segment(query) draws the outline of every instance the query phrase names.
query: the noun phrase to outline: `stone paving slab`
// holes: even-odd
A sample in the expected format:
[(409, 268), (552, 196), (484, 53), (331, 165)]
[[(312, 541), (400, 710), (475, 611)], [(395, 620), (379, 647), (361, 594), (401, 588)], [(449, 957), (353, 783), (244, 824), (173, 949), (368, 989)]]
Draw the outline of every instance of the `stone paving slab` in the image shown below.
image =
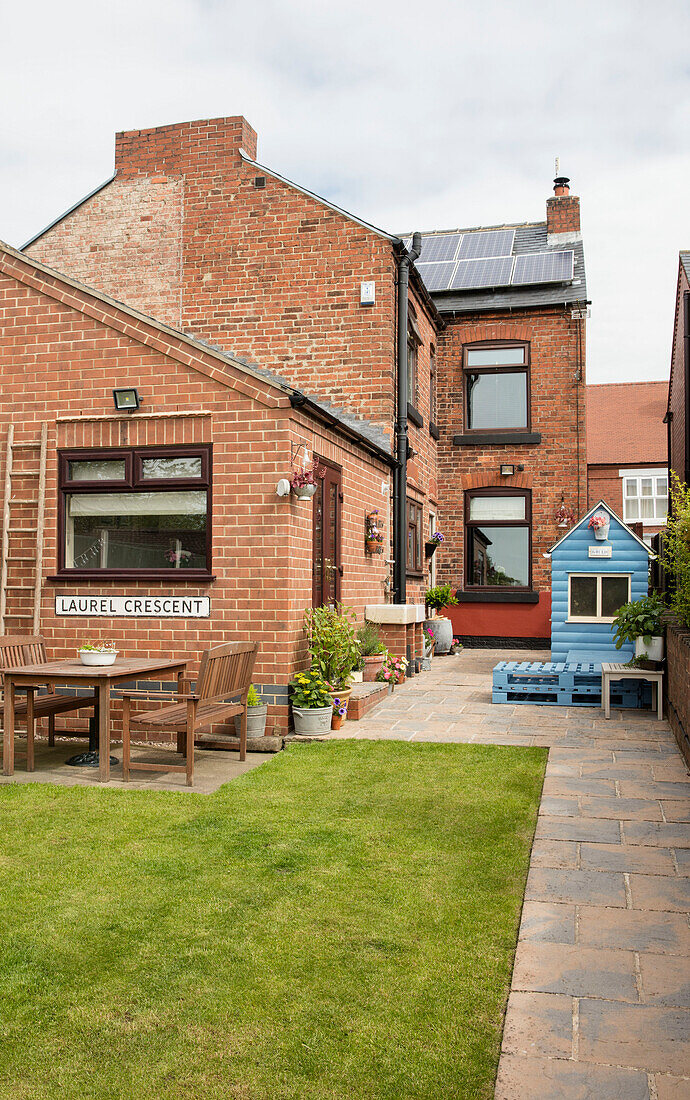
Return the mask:
[(360, 721), (357, 736), (396, 736), (405, 740), (548, 746), (549, 756), (525, 895), (495, 1094), (497, 1100), (690, 1100), (690, 788), (687, 771), (667, 724), (657, 722), (650, 712), (614, 710), (608, 722), (600, 709), (491, 704), (491, 670), (498, 661), (514, 655), (526, 660), (545, 660), (546, 654), (465, 649), (459, 656), (433, 660), (432, 671), (410, 680), (376, 711), (376, 727)]

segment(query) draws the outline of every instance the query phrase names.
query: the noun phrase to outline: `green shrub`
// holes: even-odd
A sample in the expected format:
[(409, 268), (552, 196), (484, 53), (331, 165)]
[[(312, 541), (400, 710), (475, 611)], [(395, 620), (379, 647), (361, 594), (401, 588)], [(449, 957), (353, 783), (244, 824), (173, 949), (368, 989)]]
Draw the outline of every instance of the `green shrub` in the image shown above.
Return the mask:
[(634, 642), (638, 637), (642, 637), (646, 645), (650, 645), (651, 636), (660, 636), (663, 632), (663, 623), (661, 617), (666, 609), (665, 604), (657, 594), (654, 593), (638, 600), (627, 603), (618, 610), (612, 626), (615, 630), (615, 645), (619, 650), (625, 642)]
[(671, 494), (672, 508), (668, 518), (663, 547), (663, 564), (671, 576), (673, 582), (669, 592), (669, 607), (684, 627), (690, 628), (690, 487), (681, 481), (675, 473), (671, 470)]
[(297, 674), (290, 685), (292, 705), (301, 708), (320, 708), (332, 706), (332, 699), (327, 685), (316, 669), (312, 669)]
[(324, 681), (335, 690), (350, 684), (352, 671), (357, 667), (360, 657), (360, 650), (355, 627), (356, 615), (353, 609), (338, 604), (335, 608), (323, 607), (306, 610), (304, 617), (304, 627), (309, 643), (309, 652), (312, 658), (312, 667), (317, 670)]
[(253, 707), (262, 705), (262, 701), (260, 696), (256, 690), (253, 684), (251, 684), (248, 691), (247, 702), (248, 707)]
[(374, 656), (385, 652), (385, 648), (376, 629), (373, 624), (367, 622), (358, 630), (357, 635), (361, 656)]
[(425, 597), (425, 602), (427, 606), (439, 610), (447, 606), (453, 606), (457, 605), (458, 601), (454, 595), (449, 584), (445, 584), (427, 590)]

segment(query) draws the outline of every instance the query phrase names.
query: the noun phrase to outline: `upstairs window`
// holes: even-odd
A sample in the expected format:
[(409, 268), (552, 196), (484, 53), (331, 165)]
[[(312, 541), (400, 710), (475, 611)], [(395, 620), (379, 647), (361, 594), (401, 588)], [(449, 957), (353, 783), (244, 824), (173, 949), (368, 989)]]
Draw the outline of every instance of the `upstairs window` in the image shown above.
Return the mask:
[(421, 335), (417, 322), (414, 306), (410, 303), (408, 307), (407, 358), (407, 383), (408, 403), (416, 408), (418, 399), (418, 349), (422, 342)]
[(64, 451), (59, 454), (60, 528), (59, 569), (62, 574), (91, 576), (107, 574), (132, 577), (147, 575), (200, 577), (210, 575), (211, 492), (210, 473), (210, 446), (117, 449), (96, 451)]
[(641, 471), (633, 475), (623, 475), (623, 489), (624, 519), (626, 523), (640, 522), (650, 526), (663, 526), (666, 522), (668, 502), (668, 481), (666, 473), (653, 470)]
[(430, 350), (429, 385), (429, 420), (434, 426), (438, 424), (437, 417), (437, 391), (436, 368), (436, 360), (435, 349), (432, 345)]
[(496, 344), (466, 347), (464, 355), (465, 422), (467, 431), (494, 431), (529, 430), (529, 344)]
[(529, 588), (531, 581), (531, 501), (529, 492), (498, 489), (468, 491), (465, 495), (466, 559), (466, 587), (494, 590), (498, 588)]
[(423, 571), (424, 561), (423, 540), (424, 536), (423, 515), (422, 505), (408, 497), (407, 504), (407, 546), (406, 565), (408, 574), (421, 575)]

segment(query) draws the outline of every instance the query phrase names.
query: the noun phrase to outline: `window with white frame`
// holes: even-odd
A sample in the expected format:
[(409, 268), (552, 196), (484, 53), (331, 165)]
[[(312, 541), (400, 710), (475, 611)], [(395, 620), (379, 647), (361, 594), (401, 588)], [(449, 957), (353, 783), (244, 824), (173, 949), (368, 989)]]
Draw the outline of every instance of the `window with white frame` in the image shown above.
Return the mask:
[(568, 620), (584, 622), (613, 622), (618, 610), (630, 600), (630, 574), (587, 574), (569, 574), (568, 601)]
[(646, 525), (663, 526), (666, 520), (668, 500), (668, 482), (666, 473), (655, 469), (648, 470), (620, 471), (623, 482), (623, 517), (626, 522), (641, 522)]

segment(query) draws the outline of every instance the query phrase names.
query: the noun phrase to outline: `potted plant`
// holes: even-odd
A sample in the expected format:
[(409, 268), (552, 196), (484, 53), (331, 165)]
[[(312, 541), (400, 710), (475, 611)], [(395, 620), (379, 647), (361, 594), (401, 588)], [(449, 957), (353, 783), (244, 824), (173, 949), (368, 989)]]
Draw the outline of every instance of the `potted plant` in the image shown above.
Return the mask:
[(443, 534), (439, 531), (435, 531), (431, 536), (430, 539), (425, 542), (425, 555), (428, 559), (433, 555), (438, 547), (444, 540)]
[(387, 683), (393, 691), (394, 687), (405, 682), (405, 676), (408, 663), (406, 658), (402, 657), (398, 657), (388, 652), (386, 655), (384, 665), (377, 674), (376, 681)]
[(311, 464), (302, 469), (294, 470), (290, 480), (291, 489), (299, 499), (309, 499), (315, 495), (319, 479), (325, 475), (325, 470), (314, 458)]
[[(449, 652), (453, 642), (453, 634), (452, 623), (447, 617), (438, 616), (432, 620), (426, 620), (425, 625), (434, 625), (435, 651), (437, 655), (444, 655)], [(434, 586), (425, 593), (425, 602), (427, 607), (439, 611), (446, 607), (457, 605), (458, 601), (454, 595), (449, 584)]]
[(78, 651), (78, 654), (82, 663), (87, 666), (106, 666), (114, 664), (119, 651), (115, 647), (114, 643), (109, 641), (105, 641), (94, 644), (87, 642), (83, 643)]
[(331, 729), (336, 730), (340, 729), (346, 719), (349, 699), (349, 692), (347, 697), (339, 696), (332, 697), (332, 706)]
[(618, 650), (627, 642), (635, 643), (635, 657), (645, 658), (654, 661), (661, 661), (664, 653), (662, 616), (667, 609), (658, 594), (654, 593), (638, 600), (627, 603), (619, 609), (612, 625), (612, 630), (615, 626), (615, 645)]
[(337, 695), (351, 690), (352, 673), (360, 661), (360, 649), (356, 632), (356, 614), (353, 609), (338, 604), (335, 608), (325, 607), (309, 609), (304, 614), (304, 626), (313, 667), (330, 687), (333, 693)]
[[(268, 704), (263, 703), (253, 684), (249, 688), (247, 698), (247, 737), (264, 737), (267, 716)], [(241, 715), (235, 715), (234, 720), (236, 733), (239, 737), (241, 722)]]
[(295, 733), (304, 736), (322, 735), (330, 731), (333, 712), (333, 705), (329, 688), (317, 670), (313, 669), (298, 673), (290, 685), (292, 709)]
[(367, 514), (366, 519), (365, 547), (368, 554), (379, 554), (383, 553), (383, 534), (379, 525), (380, 521), (378, 508)]
[(427, 671), (431, 669), (432, 660), (435, 644), (435, 620), (431, 620), (434, 625), (424, 625), (423, 632), (424, 656), (422, 660), (422, 671)]
[(177, 568), (183, 568), (189, 566), (192, 556), (192, 552), (187, 550), (171, 548), (167, 551), (165, 555), (168, 561)]
[(589, 519), (588, 527), (593, 530), (595, 539), (599, 541), (605, 541), (608, 539), (610, 522), (610, 516), (604, 512), (597, 512)]
[(375, 627), (370, 623), (366, 622), (357, 632), (357, 637), (360, 649), (360, 662), (362, 666), (364, 682), (372, 682), (376, 680), (377, 674), (383, 666), (386, 650)]

